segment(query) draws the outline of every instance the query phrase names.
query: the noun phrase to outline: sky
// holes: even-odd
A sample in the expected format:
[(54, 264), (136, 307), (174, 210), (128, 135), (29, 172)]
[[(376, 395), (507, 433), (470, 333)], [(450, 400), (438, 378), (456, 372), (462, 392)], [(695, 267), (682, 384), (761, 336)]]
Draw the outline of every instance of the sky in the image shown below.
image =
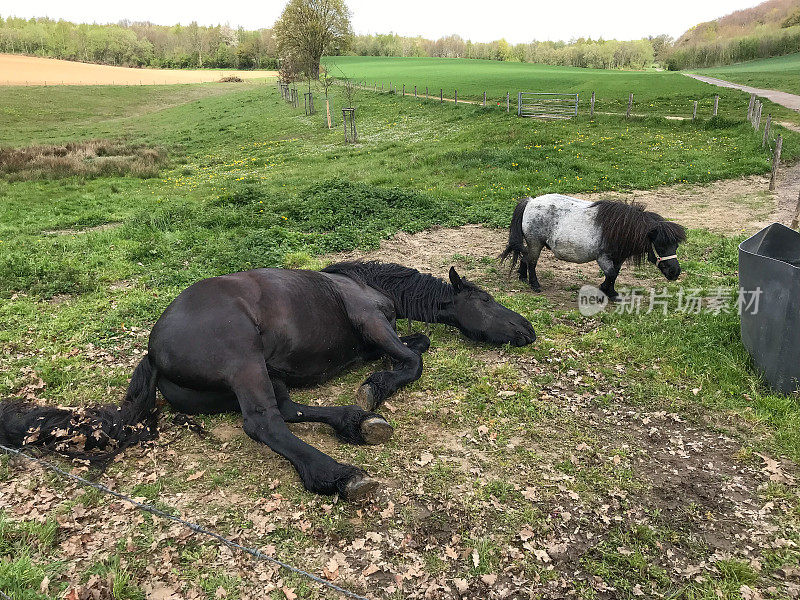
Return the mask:
[[(648, 0), (533, 0), (494, 2), (482, 0), (406, 0), (387, 2), (380, 0), (345, 0), (352, 13), (353, 27), (356, 33), (396, 33), (407, 36), (419, 35), (432, 39), (455, 33), (473, 41), (484, 42), (504, 38), (513, 44), (535, 40), (567, 40), (578, 37), (614, 39), (635, 39), (664, 33), (677, 37), (693, 25), (719, 17), (739, 9), (755, 6), (760, 0), (672, 0), (668, 2), (655, 2)], [(0, 6), (0, 15), (23, 17), (45, 16), (79, 22), (116, 22), (123, 19), (134, 21), (144, 20), (167, 25), (196, 21), (202, 25), (226, 24), (252, 29), (271, 27), (281, 12), (286, 0), (264, 0), (248, 3), (198, 2), (194, 0), (139, 0), (135, 2), (115, 2), (87, 0), (28, 0), (9, 9)]]

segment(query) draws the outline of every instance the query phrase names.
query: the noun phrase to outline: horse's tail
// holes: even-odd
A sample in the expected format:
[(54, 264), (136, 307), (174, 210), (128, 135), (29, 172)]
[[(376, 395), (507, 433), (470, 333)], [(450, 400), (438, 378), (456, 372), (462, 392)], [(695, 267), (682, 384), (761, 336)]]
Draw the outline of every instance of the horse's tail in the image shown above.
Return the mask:
[(508, 244), (500, 256), (500, 261), (504, 262), (507, 258), (511, 257), (511, 269), (513, 269), (522, 256), (527, 255), (527, 250), (522, 226), (523, 216), (530, 198), (527, 197), (520, 199), (514, 210), (509, 230)]
[(146, 354), (134, 371), (124, 399), (120, 406), (107, 405), (83, 409), (40, 406), (20, 400), (15, 400), (0, 402), (0, 444), (17, 448), (35, 446), (71, 457), (92, 461), (106, 461), (127, 447), (142, 441), (155, 438), (157, 434), (156, 384), (159, 375)]

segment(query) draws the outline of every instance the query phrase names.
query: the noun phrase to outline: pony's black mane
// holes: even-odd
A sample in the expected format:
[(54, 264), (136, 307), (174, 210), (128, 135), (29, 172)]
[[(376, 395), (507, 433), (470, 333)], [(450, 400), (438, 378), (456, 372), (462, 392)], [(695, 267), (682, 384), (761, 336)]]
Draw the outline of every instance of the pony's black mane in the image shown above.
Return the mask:
[[(441, 308), (452, 301), (454, 292), (452, 285), (431, 275), (422, 273), (415, 269), (397, 264), (374, 261), (349, 261), (332, 264), (322, 269), (323, 272), (341, 274), (381, 292), (393, 300), (398, 318), (408, 318), (429, 323), (436, 322)], [(475, 286), (462, 279), (465, 288)]]
[(648, 234), (655, 229), (656, 235), (654, 243), (659, 246), (682, 243), (686, 238), (685, 230), (681, 225), (666, 220), (655, 212), (646, 211), (644, 205), (638, 202), (627, 203), (602, 200), (591, 204), (598, 209), (596, 219), (601, 229), (603, 250), (616, 262), (630, 260), (637, 264), (641, 263), (650, 249), (651, 239)]

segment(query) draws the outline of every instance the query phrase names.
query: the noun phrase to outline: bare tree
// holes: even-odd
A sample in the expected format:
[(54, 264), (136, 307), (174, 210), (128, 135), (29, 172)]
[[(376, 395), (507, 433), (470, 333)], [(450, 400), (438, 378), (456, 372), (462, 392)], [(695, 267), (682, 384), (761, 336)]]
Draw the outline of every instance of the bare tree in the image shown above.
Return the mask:
[(293, 55), (299, 62), (309, 78), (318, 79), (321, 58), (325, 54), (346, 51), (352, 37), (352, 30), (349, 11), (343, 0), (289, 0), (280, 18), (273, 27), (280, 56)]

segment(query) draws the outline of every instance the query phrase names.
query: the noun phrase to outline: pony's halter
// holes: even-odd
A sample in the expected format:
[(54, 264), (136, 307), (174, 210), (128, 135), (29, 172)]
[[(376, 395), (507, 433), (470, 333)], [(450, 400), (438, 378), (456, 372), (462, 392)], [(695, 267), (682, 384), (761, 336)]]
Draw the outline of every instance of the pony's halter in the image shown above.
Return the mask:
[(658, 253), (653, 243), (651, 241), (651, 246), (653, 253), (656, 258), (656, 266), (660, 265), (660, 262), (672, 259), (677, 259), (677, 253), (669, 256), (661, 257)]

